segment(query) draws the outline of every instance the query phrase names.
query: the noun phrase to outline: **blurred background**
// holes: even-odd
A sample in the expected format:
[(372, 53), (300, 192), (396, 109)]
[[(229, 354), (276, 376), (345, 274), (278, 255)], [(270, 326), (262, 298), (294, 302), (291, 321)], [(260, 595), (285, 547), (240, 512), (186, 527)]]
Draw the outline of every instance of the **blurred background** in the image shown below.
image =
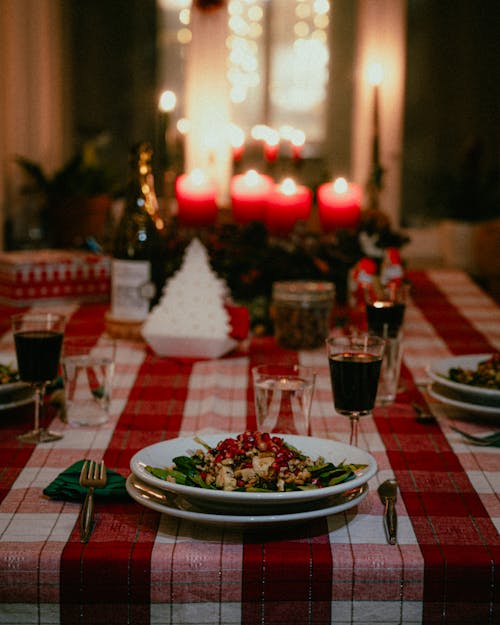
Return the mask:
[[(498, 1), (435, 0), (228, 0), (224, 53), (229, 91), (231, 120), (245, 136), (243, 154), (233, 161), (233, 171), (266, 164), (261, 141), (251, 136), (256, 127), (301, 130), (303, 139), (294, 155), (291, 137), (282, 134), (279, 154), (273, 166), (275, 176), (291, 168), (302, 183), (314, 188), (335, 176), (343, 176), (365, 187), (373, 168), (374, 94), (377, 90), (378, 157), (383, 175), (379, 202), (396, 226), (411, 234), (407, 253), (415, 264), (470, 263), (464, 268), (485, 277), (494, 291), (500, 271), (493, 258), (460, 260), (445, 259), (442, 224), (450, 219), (472, 225), (477, 240), (479, 225), (486, 221), (489, 244), (498, 250), (500, 210), (498, 188), (499, 155), (498, 82), (500, 9)], [(155, 175), (160, 200), (169, 200), (167, 169), (179, 173), (186, 167), (182, 123), (185, 118), (189, 53), (196, 46), (191, 1), (181, 0), (0, 0), (0, 162), (0, 240), (4, 249), (34, 248), (46, 246), (50, 225), (40, 219), (39, 189), (19, 161), (20, 157), (40, 166), (49, 177), (82, 151), (106, 172), (102, 188), (118, 198), (125, 180), (130, 145), (148, 139), (155, 147)], [(160, 105), (160, 96), (167, 89), (176, 95), (175, 105), (166, 112)], [(221, 46), (214, 40), (212, 53), (216, 62)], [(369, 75), (375, 66), (381, 73), (376, 79)]]

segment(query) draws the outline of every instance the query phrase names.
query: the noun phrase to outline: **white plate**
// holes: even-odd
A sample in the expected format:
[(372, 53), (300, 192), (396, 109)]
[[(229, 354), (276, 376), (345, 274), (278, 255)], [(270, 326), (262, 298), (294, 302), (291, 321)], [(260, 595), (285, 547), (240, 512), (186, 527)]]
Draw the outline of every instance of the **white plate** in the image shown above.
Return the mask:
[[(30, 385), (25, 382), (18, 381), (0, 384), (0, 411), (6, 410), (32, 402), (34, 397), (34, 390), (30, 388)], [(16, 360), (16, 356), (9, 353), (0, 353), (0, 364), (15, 367), (17, 363)]]
[[(274, 493), (226, 491), (211, 489), (205, 489), (168, 482), (154, 476), (145, 469), (146, 465), (157, 467), (166, 467), (172, 465), (174, 456), (189, 455), (201, 446), (190, 437), (167, 440), (149, 446), (136, 453), (130, 461), (130, 467), (133, 473), (143, 481), (162, 490), (170, 491), (180, 495), (199, 506), (212, 511), (227, 512), (234, 510), (254, 510), (258, 507), (269, 512), (274, 512), (278, 509), (297, 512), (310, 502), (322, 499), (353, 489), (367, 482), (377, 471), (377, 464), (374, 457), (362, 449), (336, 441), (311, 437), (277, 434), (286, 441), (302, 452), (308, 455), (314, 460), (321, 455), (325, 460), (338, 464), (344, 461), (357, 464), (367, 464), (366, 468), (360, 471), (355, 479), (334, 486), (304, 491), (276, 492)], [(215, 447), (218, 442), (229, 437), (236, 437), (238, 433), (220, 433), (200, 436), (210, 447)]]
[(498, 403), (500, 407), (500, 390), (490, 389), (458, 383), (449, 379), (449, 370), (452, 368), (462, 368), (471, 370), (475, 370), (480, 362), (490, 358), (493, 354), (476, 354), (472, 355), (466, 355), (444, 358), (432, 362), (428, 368), (428, 375), (435, 381), (460, 393), (465, 397), (470, 398), (465, 401), (472, 401), (476, 402), (478, 398), (487, 399), (492, 404)]
[(449, 387), (440, 384), (434, 383), (428, 387), (428, 392), (431, 397), (445, 404), (459, 409), (473, 415), (482, 416), (496, 417), (500, 418), (500, 406), (493, 406), (486, 403), (478, 403), (467, 401), (462, 394)]
[(365, 484), (351, 491), (347, 491), (327, 498), (319, 506), (312, 510), (286, 514), (255, 515), (231, 514), (233, 515), (209, 513), (199, 509), (181, 496), (165, 491), (159, 491), (156, 495), (149, 485), (145, 485), (132, 473), (127, 479), (126, 487), (129, 494), (135, 501), (149, 508), (173, 517), (215, 526), (229, 526), (236, 528), (258, 530), (262, 527), (268, 528), (274, 526), (297, 524), (338, 513), (356, 506), (365, 498), (368, 492), (368, 485)]
[[(0, 411), (3, 411), (28, 404), (34, 401), (34, 389), (30, 387), (30, 385), (23, 383), (16, 383), (16, 387), (9, 390), (9, 392), (3, 392), (0, 396)], [(14, 384), (9, 384), (9, 386), (14, 386)]]

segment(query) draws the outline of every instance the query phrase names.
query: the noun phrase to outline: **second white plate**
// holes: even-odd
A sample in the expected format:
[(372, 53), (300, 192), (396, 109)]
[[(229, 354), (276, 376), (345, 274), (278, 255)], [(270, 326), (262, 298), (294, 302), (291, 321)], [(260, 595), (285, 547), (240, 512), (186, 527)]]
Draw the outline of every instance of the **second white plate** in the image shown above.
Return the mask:
[(428, 368), (428, 373), (432, 380), (461, 394), (465, 398), (465, 401), (472, 401), (478, 403), (483, 400), (500, 407), (500, 390), (484, 388), (460, 383), (454, 381), (449, 378), (449, 372), (451, 368), (461, 368), (471, 370), (475, 370), (479, 363), (490, 358), (493, 354), (475, 354), (471, 355), (466, 355), (450, 357), (437, 360), (431, 363)]
[(179, 496), (166, 491), (155, 491), (132, 474), (127, 478), (126, 487), (129, 495), (137, 502), (149, 508), (176, 518), (216, 526), (229, 526), (235, 529), (249, 529), (253, 531), (268, 527), (304, 523), (313, 519), (320, 518), (345, 511), (358, 505), (368, 495), (368, 485), (366, 484), (355, 489), (327, 498), (320, 507), (311, 510), (285, 514), (254, 515), (236, 514), (215, 514), (200, 510), (190, 502)]
[(493, 417), (500, 418), (500, 406), (493, 406), (482, 403), (478, 403), (468, 402), (461, 394), (450, 388), (433, 382), (427, 389), (430, 396), (446, 405), (451, 406), (469, 414), (484, 417)]

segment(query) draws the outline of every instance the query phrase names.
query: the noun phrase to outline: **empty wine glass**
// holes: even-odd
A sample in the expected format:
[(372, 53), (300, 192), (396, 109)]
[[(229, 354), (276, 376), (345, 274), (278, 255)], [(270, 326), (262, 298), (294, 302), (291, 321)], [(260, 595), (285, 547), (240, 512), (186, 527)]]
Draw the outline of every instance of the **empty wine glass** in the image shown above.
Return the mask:
[(35, 406), (34, 425), (33, 429), (18, 436), (22, 442), (37, 443), (54, 441), (63, 438), (61, 434), (47, 430), (40, 425), (46, 384), (56, 379), (58, 372), (59, 362), (64, 333), (65, 319), (63, 315), (46, 312), (13, 315), (11, 319), (16, 351), (19, 376), (21, 380), (30, 384), (35, 389)]
[(327, 354), (329, 361), (332, 389), (335, 410), (340, 414), (348, 416), (350, 420), (350, 444), (357, 445), (358, 439), (359, 418), (370, 414), (374, 407), (385, 344), (385, 340), (380, 337), (365, 334), (333, 337), (326, 340)]

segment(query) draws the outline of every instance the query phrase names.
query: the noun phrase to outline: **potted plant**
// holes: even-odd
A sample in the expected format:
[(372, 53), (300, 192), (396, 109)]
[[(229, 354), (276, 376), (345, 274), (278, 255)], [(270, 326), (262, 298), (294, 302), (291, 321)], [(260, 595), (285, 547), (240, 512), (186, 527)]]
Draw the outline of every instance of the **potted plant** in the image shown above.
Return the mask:
[(110, 217), (112, 201), (117, 189), (114, 176), (102, 163), (101, 151), (107, 142), (106, 136), (99, 136), (92, 140), (85, 142), (80, 150), (58, 170), (51, 175), (47, 174), (41, 165), (29, 159), (22, 157), (16, 159), (18, 164), (28, 176), (30, 183), (25, 187), (25, 191), (35, 192), (41, 195), (42, 210), (41, 214), (43, 227), (50, 245), (57, 248), (72, 247), (80, 247), (90, 236), (102, 243)]

